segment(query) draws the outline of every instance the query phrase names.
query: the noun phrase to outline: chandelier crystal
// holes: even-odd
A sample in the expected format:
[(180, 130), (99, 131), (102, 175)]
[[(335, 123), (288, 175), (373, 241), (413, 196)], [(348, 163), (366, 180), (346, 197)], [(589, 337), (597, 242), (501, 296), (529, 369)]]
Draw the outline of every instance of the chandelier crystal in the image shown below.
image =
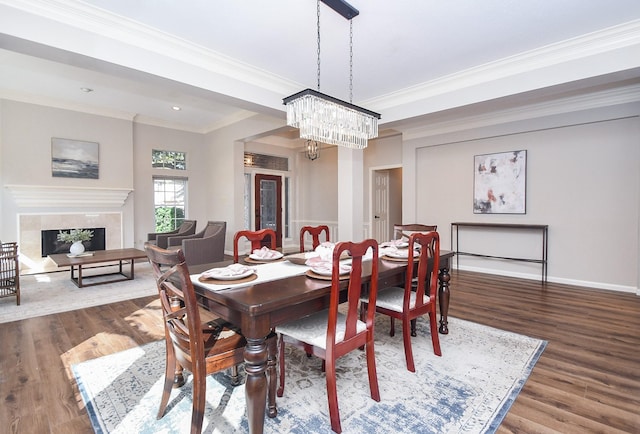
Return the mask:
[(368, 140), (378, 136), (378, 124), (379, 114), (340, 100), (310, 89), (306, 89), (284, 99), (287, 112), (287, 124), (299, 129), (301, 138), (318, 141), (354, 149), (362, 149), (367, 147)]
[(283, 99), (286, 108), (288, 125), (299, 129), (300, 138), (326, 143), (353, 149), (363, 149), (367, 147), (368, 140), (378, 136), (378, 121), (380, 114), (368, 110), (352, 104), (353, 75), (352, 71), (353, 47), (353, 24), (352, 19), (360, 13), (343, 0), (322, 0), (323, 2), (350, 21), (350, 102), (343, 101), (320, 92), (320, 0), (317, 0), (317, 53), (318, 57), (317, 84), (318, 90), (306, 89)]

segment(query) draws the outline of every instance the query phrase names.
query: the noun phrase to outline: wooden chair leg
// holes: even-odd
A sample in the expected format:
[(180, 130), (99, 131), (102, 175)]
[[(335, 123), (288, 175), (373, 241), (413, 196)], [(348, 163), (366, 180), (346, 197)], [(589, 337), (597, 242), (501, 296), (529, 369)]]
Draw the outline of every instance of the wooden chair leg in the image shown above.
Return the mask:
[(404, 345), (405, 354), (407, 369), (411, 372), (415, 372), (414, 360), (413, 359), (411, 339), (410, 325), (411, 321), (406, 318), (402, 321), (402, 329)]
[(395, 334), (395, 318), (391, 317), (390, 318), (390, 334), (389, 332), (390, 337), (393, 337)]
[(240, 378), (239, 374), (238, 367), (236, 364), (235, 366), (231, 367), (231, 384), (234, 386), (238, 386), (240, 383)]
[(429, 313), (430, 325), (430, 331), (432, 340), (432, 344), (434, 349), (434, 354), (440, 356), (442, 355), (439, 338), (439, 333), (437, 323), (437, 313), (433, 311)]
[(159, 410), (157, 415), (157, 419), (161, 419), (164, 415), (172, 388), (173, 388), (175, 372), (175, 357), (173, 353), (172, 343), (168, 345), (167, 350), (165, 364), (165, 380)]
[(193, 402), (191, 424), (191, 434), (201, 434), (203, 422), (205, 405), (206, 403), (206, 376), (204, 372), (199, 373), (193, 372), (193, 394), (192, 398)]
[(282, 335), (278, 338), (279, 356), (278, 360), (279, 366), (279, 386), (277, 390), (277, 396), (282, 398), (285, 384), (285, 366), (284, 347), (285, 343)]
[(368, 375), (371, 396), (376, 402), (380, 402), (380, 395), (378, 383), (374, 349), (373, 332), (370, 341), (370, 342), (366, 344), (366, 355)]
[(411, 335), (412, 337), (416, 337), (417, 335), (416, 331), (416, 327), (417, 319), (412, 319), (411, 322)]
[(328, 360), (326, 363), (326, 374), (327, 394), (331, 425), (332, 430), (337, 433), (341, 433), (341, 426), (337, 396), (336, 371), (335, 364), (335, 360)]

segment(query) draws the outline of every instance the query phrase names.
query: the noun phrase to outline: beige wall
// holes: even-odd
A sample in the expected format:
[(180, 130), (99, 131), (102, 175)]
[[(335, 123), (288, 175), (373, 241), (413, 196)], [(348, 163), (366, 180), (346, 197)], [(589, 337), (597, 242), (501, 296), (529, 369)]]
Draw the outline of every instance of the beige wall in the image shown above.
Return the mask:
[[(445, 249), (450, 246), (450, 223), (457, 221), (544, 224), (549, 225), (549, 280), (635, 292), (638, 287), (640, 177), (640, 124), (637, 105), (553, 117), (543, 122), (524, 122), (514, 125), (488, 128), (436, 137), (415, 140), (405, 147), (405, 162), (416, 161), (415, 184), (433, 186), (438, 188), (414, 189), (405, 182), (405, 213), (416, 215), (416, 221), (437, 222)], [(473, 215), (473, 155), (527, 149), (526, 215)], [(492, 230), (465, 237), (466, 248), (482, 250), (477, 252), (520, 257), (540, 257), (540, 243), (525, 235), (512, 235), (506, 238)], [(539, 278), (540, 265), (462, 257), (459, 264), (470, 269)]]
[[(132, 125), (130, 121), (23, 103), (3, 100), (1, 105), (2, 113), (2, 124), (0, 130), (2, 187), (2, 214), (0, 218), (0, 240), (18, 240), (17, 213), (52, 212), (75, 212), (79, 208), (72, 208), (51, 206), (46, 209), (38, 208), (20, 208), (6, 185), (51, 186), (134, 189), (134, 173), (132, 145)], [(97, 142), (99, 143), (99, 179), (52, 178), (51, 169), (51, 137)], [(113, 211), (124, 212), (124, 246), (132, 246), (134, 237), (133, 212), (133, 199), (130, 195), (123, 207), (98, 209), (90, 206), (80, 210), (85, 212), (100, 211)]]
[[(445, 247), (449, 247), (449, 224), (454, 221), (483, 221), (550, 224), (549, 280), (637, 292), (640, 266), (640, 138), (639, 105), (631, 105), (583, 111), (482, 128), (465, 129), (465, 123), (460, 121), (460, 131), (407, 140), (397, 136), (373, 141), (364, 153), (365, 225), (369, 216), (369, 168), (402, 164), (403, 221), (437, 223)], [(17, 207), (6, 185), (17, 184), (44, 185), (78, 185), (134, 189), (122, 207), (100, 211), (122, 211), (124, 218), (124, 246), (139, 246), (153, 226), (150, 151), (157, 146), (187, 151), (189, 168), (189, 216), (198, 220), (224, 220), (228, 222), (227, 249), (231, 246), (230, 235), (243, 225), (243, 138), (281, 127), (284, 120), (257, 116), (209, 134), (203, 135), (135, 124), (131, 121), (104, 117), (3, 100), (0, 106), (0, 177), (3, 186), (0, 210), (0, 240), (17, 239), (16, 214), (34, 211)], [(527, 211), (525, 215), (474, 215), (472, 211), (472, 159), (475, 154), (528, 149)], [(295, 154), (293, 219), (297, 222), (310, 221), (337, 222), (337, 148), (327, 148), (319, 160), (311, 162)], [(62, 137), (100, 142), (100, 180), (80, 180), (51, 177), (50, 137)], [(536, 267), (499, 261), (469, 262), (472, 258), (464, 258), (463, 266), (483, 271), (537, 278), (539, 272)], [(512, 243), (515, 248), (529, 249), (536, 243), (525, 239)], [(486, 234), (477, 240), (485, 245), (496, 245), (496, 239)], [(419, 185), (432, 186), (417, 193)]]

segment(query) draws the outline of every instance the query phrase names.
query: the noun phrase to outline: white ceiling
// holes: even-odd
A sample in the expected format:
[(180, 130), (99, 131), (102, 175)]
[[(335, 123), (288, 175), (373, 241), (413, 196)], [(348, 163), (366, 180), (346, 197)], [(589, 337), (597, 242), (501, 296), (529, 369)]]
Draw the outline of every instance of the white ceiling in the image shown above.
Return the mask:
[[(88, 0), (84, 1), (0, 0), (0, 97), (103, 114), (205, 133), (258, 112), (284, 118), (282, 98), (305, 88), (316, 88), (316, 0), (180, 0)], [(350, 0), (360, 15), (353, 19), (353, 102), (382, 114), (382, 128), (407, 129), (429, 117), (433, 119), (480, 104), (490, 104), (492, 109), (507, 108), (525, 100), (532, 103), (567, 95), (640, 83), (640, 1), (636, 0), (456, 0)], [(344, 100), (349, 100), (349, 22), (321, 3), (321, 91)], [(183, 107), (179, 112), (170, 109), (174, 104)], [(93, 89), (90, 93), (80, 91), (81, 86)]]

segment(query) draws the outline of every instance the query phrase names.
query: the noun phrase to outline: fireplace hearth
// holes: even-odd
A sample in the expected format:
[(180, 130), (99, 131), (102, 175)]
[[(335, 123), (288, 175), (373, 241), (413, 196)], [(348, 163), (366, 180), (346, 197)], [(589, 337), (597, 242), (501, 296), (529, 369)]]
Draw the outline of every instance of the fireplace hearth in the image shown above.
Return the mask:
[[(71, 244), (57, 240), (57, 238), (59, 231), (68, 231), (68, 229), (55, 229), (51, 230), (41, 230), (41, 250), (43, 258), (51, 254), (65, 253), (69, 253)], [(86, 251), (105, 250), (106, 231), (105, 228), (80, 228), (83, 230), (88, 230), (93, 231), (93, 237), (88, 241), (82, 241)]]

